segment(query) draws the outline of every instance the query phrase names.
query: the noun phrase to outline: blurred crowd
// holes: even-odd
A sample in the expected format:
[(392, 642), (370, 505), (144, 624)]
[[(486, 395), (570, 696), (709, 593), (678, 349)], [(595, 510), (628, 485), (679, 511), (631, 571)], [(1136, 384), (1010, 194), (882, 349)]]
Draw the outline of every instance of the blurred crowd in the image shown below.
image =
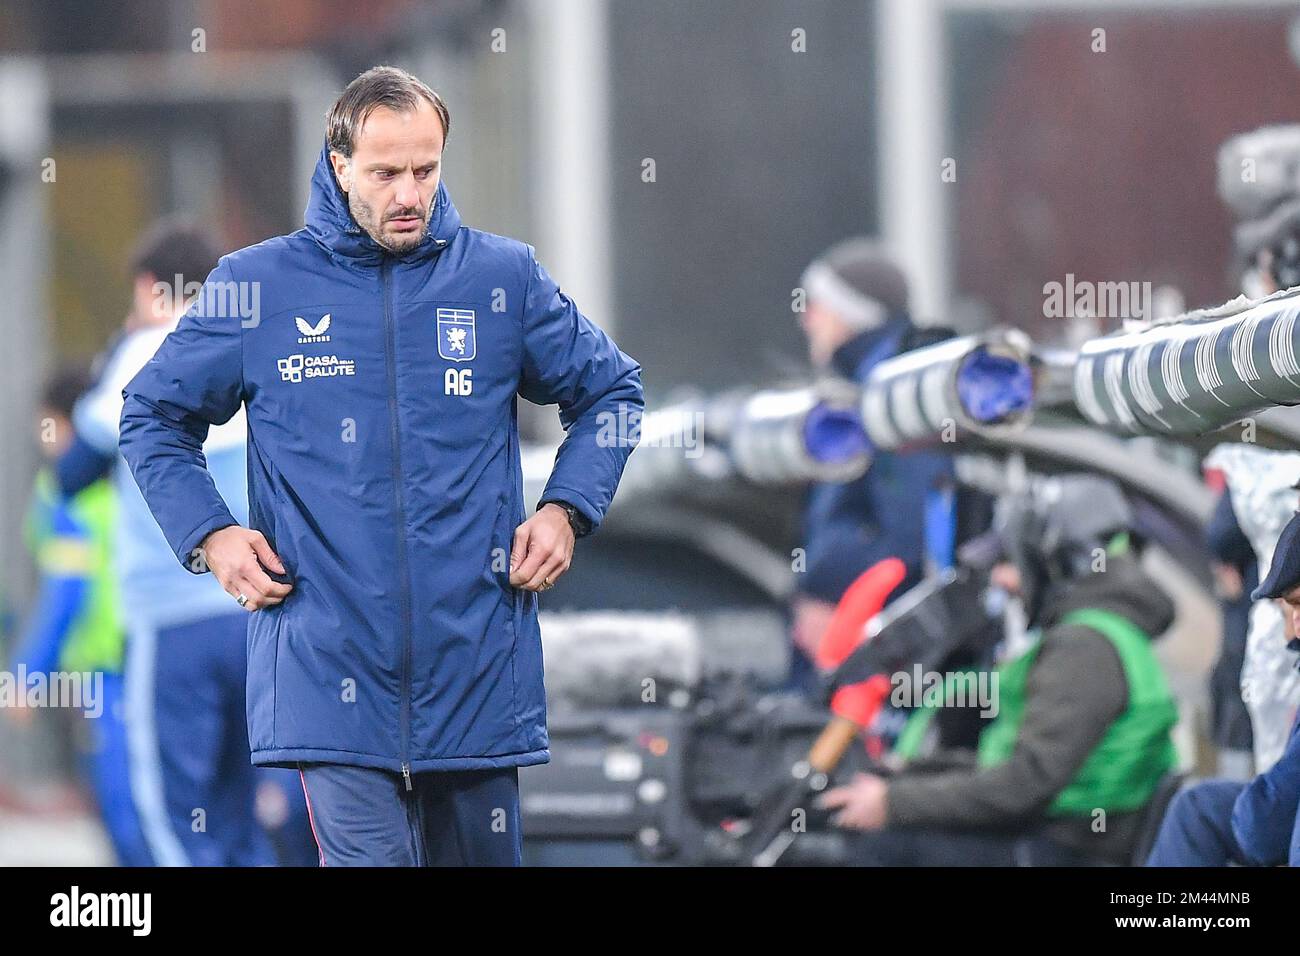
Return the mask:
[[(885, 605), (937, 570), (969, 564), (984, 570), (1006, 634), (985, 666), (998, 675), (998, 714), (958, 731), (934, 735), (922, 754), (908, 725), (925, 714), (877, 714), (868, 729), (884, 761), (823, 796), (838, 825), (858, 832), (858, 861), (878, 865), (1231, 865), (1300, 865), (1300, 743), (1296, 720), (1300, 694), (1295, 617), (1300, 600), (1300, 454), (1232, 443), (1218, 446), (1204, 461), (1205, 481), (1221, 492), (1204, 541), (1223, 611), (1222, 644), (1209, 680), (1210, 736), (1217, 755), (1216, 779), (1190, 780), (1172, 739), (1180, 711), (1152, 645), (1171, 627), (1176, 613), (1165, 583), (1143, 567), (1152, 535), (1116, 481), (1088, 473), (1034, 477), (990, 502), (957, 486), (950, 459), (933, 451), (877, 454), (866, 476), (853, 483), (814, 487), (805, 513), (808, 560), (793, 606), (793, 634), (804, 676), (814, 671), (839, 603), (855, 579), (888, 560), (902, 559), (907, 576), (883, 601)], [(922, 336), (908, 313), (907, 280), (877, 245), (859, 238), (834, 246), (804, 274), (810, 302), (802, 321), (814, 365), (863, 384), (878, 363), (944, 334), (931, 326)], [(1300, 282), (1300, 126), (1278, 126), (1235, 137), (1220, 150), (1220, 196), (1235, 215), (1233, 267), (1243, 294), (1255, 299)]]
[[(164, 221), (142, 236), (131, 259), (131, 308), (117, 333), (90, 368), (71, 363), (55, 370), (44, 390), (34, 431), (45, 463), (34, 482), (26, 536), (40, 576), (38, 592), (23, 621), (7, 667), (25, 684), (4, 716), (28, 729), (34, 721), (33, 688), (53, 686), (59, 674), (93, 674), (97, 682), (83, 697), (88, 732), (76, 734), (78, 774), (91, 796), (119, 865), (314, 865), (316, 852), (298, 773), (251, 766), (245, 711), (246, 616), (211, 578), (178, 565), (116, 448), (123, 387), (150, 358), (184, 311), (184, 291), (204, 282), (221, 253), (212, 237), (184, 222)], [(205, 447), (209, 467), (233, 507), (246, 509), (245, 432), (241, 417), (215, 430)]]
[[(987, 577), (986, 609), (1003, 633), (992, 657), (953, 664), (997, 676), (996, 710), (965, 721), (935, 721), (930, 708), (881, 706), (864, 731), (872, 769), (838, 781), (821, 799), (836, 824), (852, 834), (854, 861), (865, 865), (1300, 864), (1297, 624), (1300, 619), (1300, 453), (1228, 443), (1205, 459), (1206, 481), (1221, 492), (1204, 540), (1222, 607), (1222, 644), (1209, 680), (1210, 738), (1217, 751), (1217, 777), (1192, 781), (1173, 739), (1180, 710), (1154, 646), (1176, 618), (1175, 602), (1145, 560), (1152, 538), (1117, 482), (1095, 473), (1037, 476), (997, 497), (963, 485), (946, 448), (877, 454), (861, 479), (811, 487), (804, 517), (805, 568), (797, 573), (792, 609), (793, 687), (813, 688), (825, 666), (822, 650), (841, 602), (857, 580), (885, 562), (900, 561), (904, 572), (879, 599), (882, 608), (940, 572), (963, 567)], [(251, 767), (245, 720), (245, 615), (200, 567), (179, 567), (116, 449), (122, 387), (152, 356), (179, 318), (185, 290), (210, 274), (220, 253), (212, 237), (185, 223), (167, 220), (143, 235), (131, 260), (132, 309), (92, 367), (60, 366), (45, 386), (34, 431), (45, 463), (33, 484), (26, 537), (41, 580), (4, 666), (34, 687), (42, 675), (70, 672), (103, 675), (89, 734), (80, 739), (78, 770), (121, 865), (312, 865), (318, 857), (297, 772)], [(810, 264), (801, 279), (808, 305), (799, 318), (819, 374), (864, 383), (879, 363), (952, 334), (913, 321), (907, 278), (879, 243), (861, 236), (838, 243)], [(1278, 126), (1238, 138), (1224, 146), (1223, 167), (1266, 154), (1279, 176), (1244, 192), (1227, 176), (1220, 190), (1236, 217), (1236, 267), (1241, 289), (1253, 297), (1300, 282), (1300, 129)], [(232, 508), (246, 500), (245, 425), (239, 415), (208, 436), (207, 466)], [(35, 716), (22, 694), (1, 715), (28, 733)]]

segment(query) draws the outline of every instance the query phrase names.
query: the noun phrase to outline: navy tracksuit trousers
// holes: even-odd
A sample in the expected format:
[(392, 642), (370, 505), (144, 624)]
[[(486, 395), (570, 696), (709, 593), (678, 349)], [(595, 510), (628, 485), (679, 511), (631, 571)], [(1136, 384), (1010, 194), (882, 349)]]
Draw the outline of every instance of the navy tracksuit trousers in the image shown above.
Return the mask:
[(165, 866), (273, 866), (275, 859), (271, 844), (255, 819), (256, 774), (250, 761), (245, 706), (247, 612), (237, 611), (159, 630), (135, 625), (128, 633), (125, 678), (132, 796), (155, 864)]
[(382, 770), (334, 764), (302, 763), (299, 767), (313, 832), (320, 850), (320, 866), (519, 866), (521, 862), (521, 833), (517, 768), (413, 773), (409, 792), (402, 775)]
[(130, 795), (144, 839), (145, 854), (122, 858), (132, 864), (223, 866), (303, 865), (310, 865), (315, 850), (307, 830), (306, 811), (297, 774), (290, 770), (255, 767), (251, 764), (245, 707), (247, 611), (237, 611), (162, 629), (133, 626), (128, 635), (125, 682), (127, 751), (129, 755)]

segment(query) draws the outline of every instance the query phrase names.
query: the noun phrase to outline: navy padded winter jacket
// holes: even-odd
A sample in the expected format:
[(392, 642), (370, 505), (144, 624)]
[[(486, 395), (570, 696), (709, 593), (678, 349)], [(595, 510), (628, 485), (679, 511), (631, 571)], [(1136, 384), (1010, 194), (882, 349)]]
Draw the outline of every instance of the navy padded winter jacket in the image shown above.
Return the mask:
[(154, 516), (183, 565), (202, 572), (194, 550), (209, 532), (236, 523), (207, 473), (200, 446), (208, 429), (247, 409), (249, 518), (283, 560), (295, 588), (283, 603), (249, 615), (248, 725), (255, 765), (319, 761), (412, 772), (532, 765), (549, 760), (537, 594), (510, 586), (508, 562), (514, 530), (525, 518), (517, 425), (517, 395), (539, 404), (557, 403), (566, 433), (543, 497), (570, 501), (597, 527), (610, 504), (635, 438), (616, 426), (638, 421), (643, 407), (640, 366), (576, 308), (522, 242), (464, 227), (443, 183), (422, 245), (401, 257), (386, 253), (354, 222), (323, 149), (314, 174), (305, 229), (225, 255), (176, 329), (125, 390), (119, 445)]

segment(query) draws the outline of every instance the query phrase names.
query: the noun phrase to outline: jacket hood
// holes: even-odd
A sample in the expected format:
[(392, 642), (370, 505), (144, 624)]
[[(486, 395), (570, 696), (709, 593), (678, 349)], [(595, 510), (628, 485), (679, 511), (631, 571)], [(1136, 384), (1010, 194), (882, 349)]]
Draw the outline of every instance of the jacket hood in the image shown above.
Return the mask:
[(1136, 559), (1131, 554), (1108, 557), (1106, 571), (1087, 575), (1075, 582), (1045, 609), (1043, 620), (1044, 631), (1055, 626), (1063, 616), (1072, 611), (1085, 608), (1095, 608), (1111, 611), (1125, 617), (1154, 640), (1164, 633), (1174, 622), (1175, 607), (1172, 601), (1150, 576), (1141, 569)]
[[(394, 255), (381, 247), (357, 224), (350, 211), (347, 199), (335, 178), (329, 158), (329, 146), (324, 144), (312, 177), (310, 196), (305, 216), (306, 229), (315, 241), (332, 253), (362, 262), (377, 263), (385, 256)], [(453, 240), (461, 224), (460, 216), (450, 198), (445, 180), (441, 180), (435, 195), (435, 207), (425, 236), (416, 248), (396, 258), (406, 262), (418, 261), (438, 253)]]

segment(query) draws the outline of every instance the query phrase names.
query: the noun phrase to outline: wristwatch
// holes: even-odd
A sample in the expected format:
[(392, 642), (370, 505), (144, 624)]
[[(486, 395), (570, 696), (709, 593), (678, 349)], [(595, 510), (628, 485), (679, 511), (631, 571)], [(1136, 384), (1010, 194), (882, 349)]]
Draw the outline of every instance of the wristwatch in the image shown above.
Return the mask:
[(545, 504), (555, 504), (563, 509), (567, 515), (570, 526), (576, 538), (582, 538), (591, 532), (591, 522), (580, 512), (578, 508), (566, 501), (557, 499), (546, 499), (539, 502), (537, 507), (539, 511)]

